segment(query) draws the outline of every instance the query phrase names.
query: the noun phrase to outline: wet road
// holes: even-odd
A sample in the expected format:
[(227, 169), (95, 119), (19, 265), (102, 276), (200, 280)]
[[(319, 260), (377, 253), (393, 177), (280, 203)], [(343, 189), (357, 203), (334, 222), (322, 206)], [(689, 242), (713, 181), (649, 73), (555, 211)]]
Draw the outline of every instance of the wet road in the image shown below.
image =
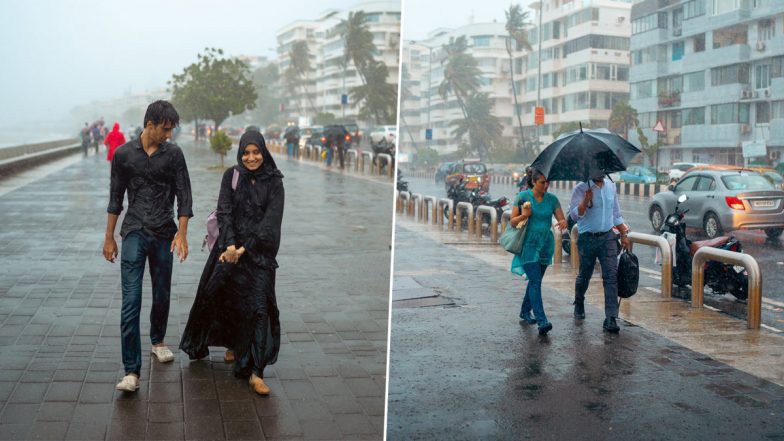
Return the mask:
[[(763, 323), (784, 330), (784, 236), (774, 241), (767, 240), (764, 232), (757, 230), (732, 232), (743, 244), (744, 252), (754, 257), (759, 264), (763, 277)], [(622, 214), (632, 230), (641, 233), (654, 234), (648, 218), (648, 198), (622, 195), (620, 199)], [(654, 261), (655, 254), (653, 248), (638, 245), (633, 249), (640, 261), (641, 267), (648, 270), (641, 273), (641, 284), (660, 284), (659, 267)], [(404, 172), (403, 179), (409, 182), (410, 192), (441, 197), (446, 196), (443, 184), (436, 184), (433, 179), (407, 177)], [(720, 296), (710, 295), (710, 290), (706, 290), (706, 304), (740, 317), (745, 317), (745, 306), (736, 302), (731, 295)], [(513, 200), (516, 193), (516, 186), (491, 183), (490, 194), (494, 197), (506, 196)], [(569, 204), (570, 192), (565, 190), (552, 191), (559, 199), (565, 210)], [(701, 230), (689, 229), (686, 234), (692, 239), (699, 240), (705, 239)], [(683, 290), (675, 295), (689, 296), (688, 290)]]

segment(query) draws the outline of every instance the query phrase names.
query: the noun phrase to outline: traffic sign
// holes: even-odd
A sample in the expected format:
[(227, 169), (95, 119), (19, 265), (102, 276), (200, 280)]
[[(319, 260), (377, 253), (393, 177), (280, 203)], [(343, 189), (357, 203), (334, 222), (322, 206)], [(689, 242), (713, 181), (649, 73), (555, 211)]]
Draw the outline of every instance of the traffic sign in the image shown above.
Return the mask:
[(427, 128), (426, 131), (425, 136), (426, 140), (432, 140), (433, 138), (433, 133), (432, 128)]
[(544, 123), (545, 110), (544, 107), (535, 107), (535, 120), (534, 118), (535, 125), (543, 125)]
[(665, 129), (661, 120), (658, 120), (656, 124), (653, 129), (653, 131), (655, 131), (661, 133), (665, 132)]

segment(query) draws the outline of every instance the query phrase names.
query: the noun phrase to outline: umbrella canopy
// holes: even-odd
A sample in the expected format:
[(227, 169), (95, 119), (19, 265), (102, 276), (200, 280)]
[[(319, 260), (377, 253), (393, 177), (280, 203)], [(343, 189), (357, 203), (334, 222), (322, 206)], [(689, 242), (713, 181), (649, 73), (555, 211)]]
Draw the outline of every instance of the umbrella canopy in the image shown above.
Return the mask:
[(585, 181), (611, 173), (625, 170), (629, 162), (641, 151), (624, 139), (606, 129), (580, 130), (560, 137), (543, 150), (530, 166), (540, 171), (551, 181)]
[(292, 133), (298, 133), (299, 131), (299, 127), (295, 125), (291, 126), (288, 126), (286, 127), (284, 132), (287, 134)]

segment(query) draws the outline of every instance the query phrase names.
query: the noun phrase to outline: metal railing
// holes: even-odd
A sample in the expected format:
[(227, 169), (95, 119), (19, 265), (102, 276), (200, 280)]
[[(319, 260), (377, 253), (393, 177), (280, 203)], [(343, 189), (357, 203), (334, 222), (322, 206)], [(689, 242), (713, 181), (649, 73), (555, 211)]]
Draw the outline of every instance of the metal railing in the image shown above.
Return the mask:
[[(411, 192), (401, 191), (403, 192), (398, 192), (397, 201), (397, 211), (401, 214), (410, 210), (411, 204), (410, 205), (411, 197)], [(409, 216), (412, 213), (408, 212)]]
[(511, 211), (506, 211), (502, 214), (501, 219), (501, 233), (505, 232), (506, 227), (511, 218)]
[(428, 223), (428, 213), (429, 215), (428, 206), (429, 201), (432, 211), (432, 219), (433, 223), (437, 222), (435, 217), (437, 213), (437, 198), (432, 196), (424, 196), (422, 199), (420, 214), (421, 213), (420, 221), (422, 219), (424, 223)]
[(471, 203), (467, 202), (459, 202), (456, 206), (455, 231), (462, 231), (462, 213), (461, 209), (465, 209), (467, 216), (467, 227), (469, 236), (473, 233), (474, 213), (473, 207)]
[[(357, 157), (358, 153), (356, 149), (348, 149), (346, 152), (347, 169), (353, 164), (356, 172), (357, 164)], [(351, 159), (353, 154), (353, 163)]]
[(630, 232), (627, 236), (630, 242), (630, 252), (634, 243), (638, 243), (651, 246), (658, 247), (662, 254), (661, 275), (661, 296), (670, 299), (672, 291), (672, 250), (668, 242), (664, 237), (648, 234)]
[(762, 281), (760, 268), (756, 260), (751, 255), (709, 247), (702, 247), (697, 250), (692, 261), (692, 307), (702, 308), (703, 304), (704, 276), (705, 262), (712, 260), (724, 263), (743, 266), (748, 273), (747, 329), (760, 329), (761, 321)]
[(491, 240), (493, 243), (497, 242), (497, 211), (493, 206), (481, 205), (476, 209), (475, 232), (478, 239), (481, 239), (482, 235), (482, 214), (488, 214), (490, 217), (489, 227)]
[(575, 224), (571, 230), (570, 235), (570, 260), (571, 264), (574, 269), (579, 269), (579, 260), (578, 241), (579, 235), (578, 226)]
[(359, 167), (364, 175), (365, 171), (365, 164), (366, 166), (365, 157), (369, 158), (368, 159), (368, 163), (370, 164), (371, 172), (372, 175), (372, 168), (373, 152), (363, 151), (360, 157), (359, 166)]
[(381, 153), (376, 156), (377, 173), (380, 177), (382, 174), (382, 169), (383, 167), (381, 159), (386, 159), (387, 163), (388, 176), (391, 177), (393, 176), (393, 164), (391, 155), (385, 153)]
[(444, 217), (442, 214), (444, 210), (443, 206), (448, 210), (446, 218), (447, 220), (447, 229), (450, 230), (453, 228), (454, 212), (454, 200), (447, 198), (442, 198), (437, 200), (438, 214), (439, 224), (444, 224)]
[[(409, 216), (416, 216), (416, 207), (420, 207), (418, 215), (418, 219), (421, 220), (422, 218), (422, 211), (421, 206), (423, 195), (416, 193), (411, 193), (411, 199), (409, 203)], [(417, 200), (419, 202), (417, 205)]]
[(560, 265), (562, 262), (563, 255), (562, 238), (563, 234), (556, 224), (552, 226), (552, 231), (554, 239), (554, 254), (553, 259), (554, 265)]

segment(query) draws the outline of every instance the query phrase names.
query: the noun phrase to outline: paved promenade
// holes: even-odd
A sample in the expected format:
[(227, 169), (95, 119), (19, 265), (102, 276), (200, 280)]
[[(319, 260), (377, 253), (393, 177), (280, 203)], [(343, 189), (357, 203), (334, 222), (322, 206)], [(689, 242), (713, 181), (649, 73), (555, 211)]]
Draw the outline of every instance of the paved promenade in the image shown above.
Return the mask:
[[(543, 295), (547, 314), (554, 327), (547, 337), (539, 337), (535, 326), (520, 325), (517, 317), (524, 287), (523, 281), (508, 271), (511, 256), (486, 241), (482, 244), (455, 233), (440, 233), (437, 227), (415, 223), (408, 217), (397, 215), (389, 389), (388, 439), (582, 440), (784, 440), (784, 392), (773, 360), (781, 360), (784, 350), (783, 338), (768, 331), (747, 331), (744, 322), (711, 310), (693, 311), (680, 299), (661, 301), (646, 289), (621, 305), (620, 335), (602, 333), (603, 314), (600, 277), (592, 280), (584, 322), (572, 318), (573, 276), (569, 268), (548, 268)], [(763, 366), (767, 375), (754, 374), (751, 365)], [(718, 360), (722, 357), (739, 362), (741, 369)], [(745, 349), (737, 342), (746, 339)]]
[[(4, 187), (0, 200), (0, 439), (346, 439), (379, 440), (383, 431), (392, 204), (392, 187), (387, 178), (364, 177), (359, 179), (312, 164), (289, 161), (277, 154), (276, 161), (285, 175), (286, 204), (276, 286), (283, 333), (279, 361), (264, 372), (272, 393), (268, 398), (254, 395), (243, 380), (235, 379), (222, 359), (222, 348), (216, 348), (210, 359), (191, 363), (183, 352), (176, 351), (176, 360), (168, 365), (149, 361), (150, 276), (145, 275), (142, 318), (143, 354), (142, 384), (137, 394), (125, 395), (113, 389), (123, 374), (120, 356), (120, 267), (103, 260), (101, 249), (108, 197), (109, 166), (102, 155), (61, 163), (64, 168), (49, 167), (40, 179), (18, 179), (16, 188)], [(215, 207), (222, 170), (212, 167), (220, 163), (206, 143), (196, 144), (186, 138), (182, 144), (192, 179), (195, 215), (189, 226), (190, 257), (183, 263), (175, 262), (167, 343), (175, 350), (190, 309), (207, 252), (200, 251), (207, 214)], [(234, 150), (226, 158), (226, 165), (234, 163)]]

